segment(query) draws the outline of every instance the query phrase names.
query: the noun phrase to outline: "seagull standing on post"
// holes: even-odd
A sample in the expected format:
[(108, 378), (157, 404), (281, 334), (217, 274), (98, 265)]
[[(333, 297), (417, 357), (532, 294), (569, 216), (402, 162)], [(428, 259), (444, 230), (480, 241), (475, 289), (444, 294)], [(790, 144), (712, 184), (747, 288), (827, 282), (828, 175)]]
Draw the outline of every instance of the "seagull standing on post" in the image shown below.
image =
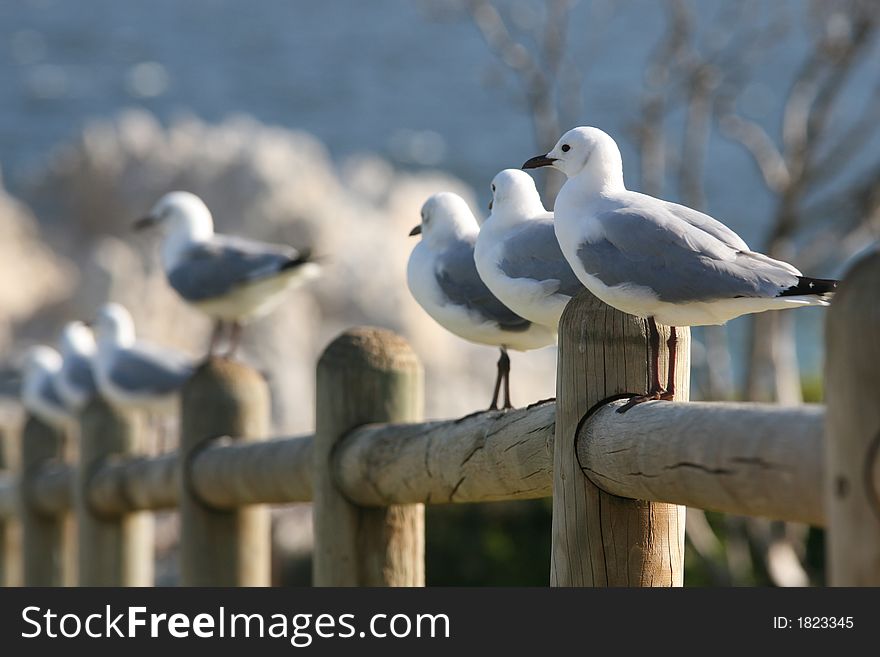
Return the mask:
[(170, 285), (184, 300), (213, 318), (215, 324), (208, 352), (209, 357), (221, 338), (226, 323), (230, 325), (228, 357), (234, 353), (240, 340), (242, 324), (269, 313), (283, 301), (283, 293), (295, 285), (316, 275), (319, 268), (307, 252), (300, 252), (289, 246), (266, 243), (215, 233), (212, 215), (200, 198), (189, 192), (178, 191), (165, 194), (147, 216), (134, 223), (137, 230), (157, 225), (168, 228), (162, 248), (162, 264)]
[(130, 314), (122, 305), (108, 302), (100, 311), (94, 327), (97, 339), (97, 354), (94, 360), (94, 369), (99, 389), (106, 400), (117, 407), (150, 410), (161, 410), (170, 406), (179, 391), (192, 374), (194, 368), (189, 358), (182, 353), (136, 339), (134, 323)]
[(78, 321), (71, 321), (64, 327), (59, 342), (62, 364), (57, 377), (57, 389), (66, 406), (78, 413), (98, 391), (93, 372), (93, 362), (96, 352), (96, 346), (93, 332), (85, 323)]
[(66, 407), (57, 387), (57, 380), (62, 364), (61, 355), (53, 348), (40, 345), (32, 347), (28, 350), (24, 361), (21, 397), (22, 404), (29, 413), (49, 426), (63, 431), (73, 418), (70, 409)]
[(449, 331), (472, 342), (500, 347), (501, 353), (490, 411), (496, 409), (502, 382), (504, 387), (504, 408), (511, 408), (509, 385), (510, 362), (506, 349), (529, 350), (555, 344), (555, 331), (521, 317), (496, 298), (479, 276), (474, 260), (474, 247), (479, 229), (478, 223), (465, 201), (456, 194), (445, 192), (432, 195), (421, 208), (421, 223), (409, 233), (423, 236), (412, 252), (407, 266), (407, 282), (413, 297), (432, 318)]
[(497, 174), (491, 184), (493, 198), (490, 206), (491, 214), (481, 225), (474, 252), (475, 263), (480, 276), (493, 294), (512, 310), (527, 319), (557, 331), (560, 317), (568, 301), (583, 288), (561, 251), (554, 231), (553, 214), (544, 209), (532, 177), (520, 170), (506, 169)]
[[(690, 208), (625, 189), (621, 154), (613, 138), (595, 127), (577, 127), (564, 134), (549, 153), (527, 160), (523, 169), (551, 166), (565, 174), (568, 179), (558, 194), (555, 207), (555, 230), (563, 253), (581, 282), (599, 299), (623, 312), (648, 318), (653, 354), (654, 378), (648, 393), (634, 398), (618, 411), (622, 412), (646, 400), (671, 399), (674, 393), (676, 326), (720, 324), (744, 314), (804, 306), (825, 306), (838, 281), (805, 277), (793, 266), (753, 251), (738, 235), (714, 218)], [(671, 326), (669, 342), (670, 361), (666, 388), (659, 383), (659, 338), (656, 321)]]

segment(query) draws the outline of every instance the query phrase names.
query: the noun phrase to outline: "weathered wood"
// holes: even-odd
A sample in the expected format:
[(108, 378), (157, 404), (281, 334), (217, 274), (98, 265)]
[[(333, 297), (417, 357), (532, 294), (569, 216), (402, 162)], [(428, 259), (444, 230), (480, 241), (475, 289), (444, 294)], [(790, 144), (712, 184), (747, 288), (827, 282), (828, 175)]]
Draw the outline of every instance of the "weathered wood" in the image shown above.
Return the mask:
[(239, 444), (217, 441), (210, 447), (200, 452), (194, 460), (191, 469), (192, 484), (199, 496), (213, 506), (219, 508), (234, 508), (242, 505), (258, 503), (285, 503), (312, 500), (312, 436), (278, 439), (252, 444)]
[(267, 435), (269, 418), (269, 392), (265, 381), (256, 371), (238, 362), (221, 359), (211, 359), (197, 370), (182, 392), (181, 477), (180, 509), (181, 513), (181, 584), (188, 586), (264, 586), (269, 584), (270, 552), (270, 531), (268, 509), (258, 506), (227, 510), (213, 508), (198, 496), (192, 485), (189, 466), (196, 453), (208, 447), (215, 438), (235, 435), (236, 440), (247, 442), (264, 440)]
[(836, 586), (880, 586), (880, 439), (880, 294), (880, 252), (875, 251), (855, 265), (840, 285), (828, 312), (826, 338), (825, 392), (827, 403), (825, 446), (826, 469), (825, 496), (828, 530), (826, 534), (829, 582)]
[(459, 420), (403, 425), (374, 425), (355, 430), (337, 446), (335, 462), (336, 482), (347, 498), (363, 507), (419, 502), (431, 503), (472, 502), (549, 497), (551, 493), (553, 435), (555, 424), (555, 403), (546, 402), (528, 409), (479, 413)]
[(62, 584), (63, 516), (58, 514), (49, 515), (42, 512), (34, 505), (32, 491), (35, 477), (41, 468), (60, 459), (63, 447), (63, 434), (33, 417), (28, 417), (22, 433), (21, 453), (21, 488), (19, 496), (22, 533), (23, 579), (25, 586), (58, 586)]
[(75, 505), (79, 543), (78, 574), (80, 586), (151, 586), (153, 582), (153, 516), (145, 512), (127, 514), (123, 516), (103, 514), (91, 504), (90, 487), (94, 473), (100, 470), (108, 460), (116, 457), (142, 453), (146, 448), (145, 419), (141, 413), (116, 409), (100, 398), (95, 398), (83, 410), (80, 420), (79, 466), (77, 470)]
[(347, 499), (337, 487), (333, 473), (332, 455), (337, 443), (351, 430), (366, 423), (415, 421), (421, 419), (423, 403), (423, 372), (418, 359), (406, 341), (388, 330), (373, 328), (357, 328), (342, 334), (325, 349), (317, 365), (316, 414), (316, 431), (314, 445), (314, 519), (315, 545), (312, 581), (319, 586), (424, 586), (424, 507), (420, 504), (367, 508), (357, 506)]
[[(557, 420), (554, 452), (553, 519), (550, 586), (681, 586), (683, 578), (685, 508), (680, 506), (621, 498), (603, 491), (585, 476), (577, 462), (576, 443), (578, 426), (585, 414), (603, 399), (622, 393), (645, 393), (648, 387), (650, 360), (647, 326), (645, 321), (613, 309), (584, 291), (568, 304), (560, 322), (557, 382)], [(689, 392), (690, 341), (688, 329), (678, 329), (676, 400), (687, 400)], [(668, 360), (665, 345), (668, 329), (661, 326), (663, 344), (661, 366), (664, 370)]]
[(790, 407), (749, 403), (690, 403), (648, 402), (621, 414), (615, 411), (626, 402), (617, 400), (599, 409), (582, 425), (577, 442), (578, 460), (584, 472), (597, 486), (614, 495), (634, 499), (666, 502), (741, 515), (751, 515), (820, 525), (824, 523), (822, 492), (817, 483), (822, 477), (822, 437), (824, 425), (824, 408), (820, 406)]
[(178, 452), (173, 452), (150, 458), (142, 457), (129, 457), (122, 459), (108, 459), (93, 475), (88, 492), (89, 503), (96, 512), (104, 516), (121, 515), (132, 511), (172, 509), (178, 506), (180, 495), (180, 485), (179, 476), (180, 466)]
[(65, 514), (73, 509), (75, 470), (70, 465), (57, 461), (52, 461), (45, 464), (33, 473), (29, 486), (30, 502), (34, 509), (43, 514), (48, 516)]

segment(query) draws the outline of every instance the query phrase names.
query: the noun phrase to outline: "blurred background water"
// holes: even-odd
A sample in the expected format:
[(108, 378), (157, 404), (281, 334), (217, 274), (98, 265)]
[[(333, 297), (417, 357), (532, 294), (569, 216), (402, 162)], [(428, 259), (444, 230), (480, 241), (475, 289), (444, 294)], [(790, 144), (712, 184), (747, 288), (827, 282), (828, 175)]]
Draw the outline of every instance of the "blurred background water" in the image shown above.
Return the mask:
[[(410, 244), (403, 229), (417, 221), (419, 204), (430, 192), (451, 188), (466, 195), (476, 210), (485, 209), (493, 174), (548, 149), (554, 140), (541, 135), (528, 100), (535, 87), (521, 72), (525, 51), (546, 66), (554, 41), (544, 30), (554, 9), (564, 10), (565, 44), (551, 87), (560, 130), (579, 124), (599, 125), (622, 146), (628, 187), (688, 202), (687, 158), (700, 157), (695, 173), (705, 210), (724, 221), (759, 250), (772, 245), (786, 191), (770, 189), (748, 148), (721, 129), (725, 88), (733, 87), (736, 115), (755, 123), (772, 143), (785, 141), (798, 79), (823, 90), (825, 68), (810, 79), (807, 68), (814, 51), (840, 68), (845, 47), (860, 38), (862, 3), (855, 0), (761, 2), (618, 0), (468, 2), (464, 0), (340, 0), (332, 2), (207, 0), (131, 2), (108, 0), (4, 0), (0, 5), (0, 168), (6, 192), (27, 204), (19, 214), (28, 249), (45, 257), (43, 305), (20, 303), (1, 342), (8, 351), (35, 339), (49, 339), (63, 319), (91, 312), (108, 296), (139, 304), (135, 315), (148, 334), (196, 350), (206, 330), (166, 295), (155, 269), (155, 252), (126, 233), (128, 223), (169, 187), (185, 186), (204, 195), (222, 228), (256, 237), (313, 242), (339, 260), (313, 294), (298, 293), (287, 313), (254, 334), (244, 353), (265, 368), (282, 356), (292, 372), (275, 372), (278, 407), (293, 399), (309, 410), (313, 358), (332, 333), (357, 322), (383, 323), (405, 333), (427, 360), (430, 414), (446, 417), (476, 409), (492, 375), (493, 355), (441, 333), (406, 294), (403, 269)], [(799, 191), (798, 199), (819, 208), (775, 249), (816, 276), (833, 276), (878, 233), (870, 193), (876, 192), (878, 131), (865, 130), (857, 147), (845, 149), (831, 174)], [(872, 22), (867, 45), (858, 51), (835, 93), (817, 159), (847, 137), (849, 125), (878, 120), (877, 100), (880, 60)], [(821, 309), (797, 312), (797, 385), (817, 378), (821, 365)], [(523, 402), (552, 394), (553, 353), (514, 356), (514, 390)], [(698, 376), (698, 396), (740, 396), (752, 351), (747, 320), (735, 320), (719, 340), (730, 348), (733, 385), (713, 394)], [(703, 80), (708, 75), (705, 140), (687, 150), (695, 105), (684, 101)], [(650, 181), (650, 116), (654, 109), (665, 146), (658, 180)], [(290, 431), (311, 427), (311, 410), (277, 416), (277, 427)], [(492, 24), (495, 5), (516, 47), (499, 52)], [(5, 276), (35, 280), (36, 255)], [(707, 360), (712, 337), (697, 331), (695, 363)], [(343, 252), (342, 240), (355, 232), (363, 252)], [(193, 337), (172, 329), (178, 317), (197, 325)], [(371, 287), (362, 274), (382, 267), (387, 269)], [(820, 202), (838, 192), (848, 195), (824, 211)], [(859, 192), (869, 200), (854, 208), (846, 203)], [(815, 246), (841, 238), (830, 253)], [(545, 190), (552, 203), (552, 179)]]

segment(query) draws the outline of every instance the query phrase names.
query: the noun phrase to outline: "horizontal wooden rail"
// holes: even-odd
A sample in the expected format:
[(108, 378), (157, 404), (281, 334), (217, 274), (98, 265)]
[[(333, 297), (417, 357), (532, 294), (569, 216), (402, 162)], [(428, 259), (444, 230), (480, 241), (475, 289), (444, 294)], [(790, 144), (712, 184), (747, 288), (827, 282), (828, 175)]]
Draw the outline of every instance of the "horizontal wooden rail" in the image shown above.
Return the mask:
[(504, 412), (478, 413), (456, 421), (442, 421), (402, 425), (379, 425), (362, 427), (349, 434), (339, 446), (335, 460), (335, 471), (338, 484), (347, 497), (361, 506), (381, 506), (389, 504), (471, 502), (549, 497), (551, 493), (553, 440), (555, 421), (555, 403), (548, 402), (530, 408)]
[(34, 475), (25, 491), (26, 495), (36, 511), (47, 516), (56, 516), (68, 511), (72, 508), (73, 498), (72, 494), (75, 472), (72, 467), (59, 462), (54, 462), (40, 467)]
[(600, 408), (582, 426), (578, 436), (577, 453), (583, 471), (596, 485), (615, 495), (636, 499), (667, 502), (717, 511), (825, 525), (822, 497), (824, 406), (805, 406), (789, 408), (766, 404), (709, 402), (703, 403), (652, 403), (638, 406), (623, 414), (615, 412), (625, 401), (617, 401)]
[[(603, 490), (620, 497), (672, 503), (725, 512), (803, 522), (825, 526), (821, 485), (824, 406), (787, 407), (750, 403), (648, 403), (621, 414), (615, 412), (622, 400), (598, 409), (581, 427), (576, 453), (584, 473)], [(351, 432), (338, 446), (333, 459), (335, 477), (341, 491), (355, 504), (372, 507), (416, 503), (460, 503), (550, 497), (556, 406), (550, 401), (527, 409), (481, 413), (458, 420), (403, 424), (366, 425)], [(191, 464), (191, 483), (196, 494), (212, 507), (230, 509), (252, 504), (312, 501), (312, 435), (233, 445), (220, 439), (196, 454)], [(142, 510), (176, 508), (179, 497), (178, 454), (170, 453), (157, 457), (110, 460), (93, 474), (87, 495), (96, 512), (111, 516)], [(56, 515), (71, 509), (73, 470), (63, 464), (42, 465), (27, 493), (38, 512)], [(12, 516), (16, 508), (16, 483), (12, 475), (0, 475), (0, 516)]]
[(178, 454), (174, 452), (154, 457), (145, 457), (123, 458), (108, 461), (92, 475), (88, 493), (88, 500), (93, 509), (104, 516), (115, 516), (135, 511), (168, 509), (176, 507), (179, 499), (178, 472)]

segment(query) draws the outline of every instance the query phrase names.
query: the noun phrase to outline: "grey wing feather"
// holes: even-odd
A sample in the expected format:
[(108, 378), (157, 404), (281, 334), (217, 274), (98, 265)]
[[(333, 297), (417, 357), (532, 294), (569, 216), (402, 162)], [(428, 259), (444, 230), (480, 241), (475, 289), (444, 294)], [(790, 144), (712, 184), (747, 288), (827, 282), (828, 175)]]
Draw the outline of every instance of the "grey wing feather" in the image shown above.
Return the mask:
[(494, 321), (504, 330), (518, 332), (528, 330), (532, 322), (521, 317), (508, 308), (491, 293), (478, 274), (473, 255), (473, 244), (462, 240), (447, 251), (439, 261), (435, 274), (436, 281), (444, 294), (453, 304), (466, 307), (469, 311), (477, 313), (487, 321)]
[(192, 374), (193, 367), (176, 354), (169, 352), (160, 352), (149, 347), (140, 347), (118, 352), (109, 375), (117, 386), (133, 393), (142, 393), (167, 394), (180, 388)]
[(96, 392), (97, 388), (90, 359), (76, 356), (71, 359), (68, 369), (69, 379), (77, 388), (85, 390), (89, 396)]
[(528, 278), (536, 281), (557, 280), (560, 284), (558, 292), (565, 295), (574, 296), (584, 288), (575, 275), (560, 249), (552, 221), (535, 220), (529, 222), (519, 231), (505, 240), (504, 255), (499, 265), (504, 274), (511, 278)]
[(706, 301), (740, 297), (773, 297), (797, 282), (797, 278), (788, 270), (758, 259), (749, 253), (735, 252), (730, 259), (718, 258), (716, 246), (709, 237), (689, 230), (672, 219), (629, 208), (610, 212), (599, 217), (605, 236), (584, 243), (579, 247), (578, 255), (587, 273), (598, 277), (605, 285), (613, 286), (630, 284), (647, 287), (655, 292), (660, 300), (673, 303)]
[(750, 251), (749, 247), (741, 237), (724, 224), (710, 216), (688, 207), (670, 202), (664, 202), (665, 208), (678, 218), (699, 229), (717, 239), (726, 245), (738, 251)]
[(185, 255), (180, 264), (168, 273), (169, 284), (185, 299), (191, 301), (200, 301), (223, 296), (239, 286), (277, 275), (300, 258), (300, 254), (291, 247), (269, 244), (228, 236), (216, 235), (210, 242), (194, 245)]

